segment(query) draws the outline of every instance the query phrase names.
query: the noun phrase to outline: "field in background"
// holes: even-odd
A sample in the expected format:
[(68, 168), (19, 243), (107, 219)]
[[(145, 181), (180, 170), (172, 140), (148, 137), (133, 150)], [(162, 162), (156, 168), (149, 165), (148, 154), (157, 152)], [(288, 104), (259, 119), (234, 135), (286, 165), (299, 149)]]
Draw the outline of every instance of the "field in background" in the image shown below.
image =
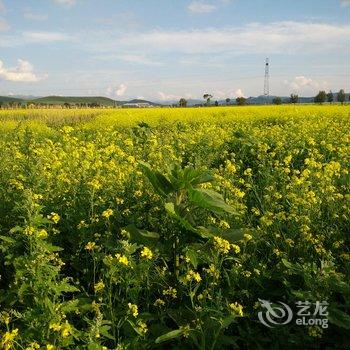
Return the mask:
[[(0, 111), (0, 272), (0, 348), (11, 344), (16, 349), (85, 349), (196, 348), (205, 349), (244, 348), (309, 348), (313, 346), (349, 349), (350, 309), (349, 199), (350, 129), (350, 106), (262, 106), (257, 107), (115, 110), (26, 110)], [(292, 306), (298, 301), (325, 301), (329, 303), (329, 327), (288, 325), (268, 328), (258, 322), (258, 312), (264, 310), (258, 299), (284, 302)]]

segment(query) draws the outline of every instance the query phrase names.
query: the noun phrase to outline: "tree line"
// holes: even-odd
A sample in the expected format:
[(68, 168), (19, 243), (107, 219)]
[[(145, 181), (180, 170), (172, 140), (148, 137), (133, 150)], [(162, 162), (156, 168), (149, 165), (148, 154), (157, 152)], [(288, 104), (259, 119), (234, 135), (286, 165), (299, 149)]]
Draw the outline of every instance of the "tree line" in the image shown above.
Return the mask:
[[(313, 102), (323, 104), (321, 103), (327, 102), (329, 103), (338, 102), (342, 104), (346, 101), (346, 95), (344, 89), (340, 89), (338, 93), (334, 94), (331, 90), (327, 93), (323, 90), (318, 92), (318, 94), (313, 98)], [(299, 103), (299, 94), (291, 94), (288, 100), (284, 100), (280, 97), (273, 97), (272, 103), (276, 105), (280, 105), (283, 103), (290, 103), (294, 104)], [(216, 101), (211, 105), (211, 101), (214, 95), (206, 93), (202, 96), (205, 102), (201, 106), (218, 106), (220, 102)], [(247, 99), (244, 97), (237, 97), (235, 100), (236, 104), (240, 106), (247, 104)], [(181, 98), (178, 103), (179, 107), (187, 107), (188, 102), (185, 98)], [(225, 98), (226, 105), (229, 105), (232, 100), (229, 98)], [(348, 97), (350, 103), (350, 93)]]

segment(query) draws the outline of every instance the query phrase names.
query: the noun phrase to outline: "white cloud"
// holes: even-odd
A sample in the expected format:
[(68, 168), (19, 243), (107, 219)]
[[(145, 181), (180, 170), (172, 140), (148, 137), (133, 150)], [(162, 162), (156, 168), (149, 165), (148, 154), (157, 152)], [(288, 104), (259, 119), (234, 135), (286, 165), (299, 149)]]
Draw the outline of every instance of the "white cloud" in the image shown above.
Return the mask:
[(63, 41), (67, 41), (71, 40), (71, 37), (64, 33), (58, 32), (52, 32), (40, 31), (38, 32), (24, 32), (22, 36), (23, 36), (24, 41), (28, 43), (41, 43), (52, 42)]
[(172, 94), (168, 94), (161, 91), (160, 92), (159, 90), (158, 95), (160, 99), (160, 100), (165, 101), (172, 100), (176, 100), (180, 99), (180, 96)]
[(48, 19), (48, 15), (44, 13), (35, 12), (29, 9), (25, 9), (23, 13), (24, 18), (29, 19), (27, 20), (40, 21), (44, 21)]
[(74, 5), (76, 2), (76, 0), (54, 0), (55, 3), (59, 5), (63, 5), (70, 6)]
[(102, 61), (113, 61), (120, 60), (130, 64), (133, 64), (149, 66), (159, 66), (163, 65), (162, 63), (154, 60), (143, 54), (139, 53), (139, 54), (128, 53), (125, 53), (121, 54), (109, 54), (97, 55), (92, 58)]
[(16, 67), (10, 68), (5, 68), (3, 63), (0, 59), (0, 79), (7, 80), (5, 81), (20, 82), (36, 82), (40, 80), (40, 79), (34, 72), (34, 68), (28, 61), (20, 59), (18, 60), (18, 64)]
[(350, 0), (341, 0), (340, 2), (342, 7), (345, 7), (350, 6)]
[(216, 6), (206, 2), (200, 1), (194, 0), (196, 1), (193, 1), (189, 4), (188, 9), (190, 12), (199, 13), (210, 13), (216, 10)]
[(8, 23), (5, 19), (0, 18), (0, 32), (3, 31), (7, 31), (10, 27)]
[(236, 98), (241, 97), (245, 97), (244, 93), (241, 88), (240, 88), (236, 90), (234, 94), (234, 95)]
[(325, 81), (317, 81), (311, 78), (308, 78), (302, 75), (301, 76), (297, 76), (291, 81), (285, 80), (284, 83), (287, 86), (294, 92), (299, 93), (312, 93), (318, 89), (323, 90), (327, 90), (329, 87), (327, 82)]
[(109, 86), (107, 90), (107, 94), (112, 97), (117, 96), (124, 96), (127, 90), (127, 86), (125, 84), (121, 84), (117, 87)]
[(213, 53), (221, 53), (228, 52), (236, 54), (264, 54), (279, 53), (283, 52), (288, 54), (303, 53), (312, 53), (326, 51), (331, 51), (337, 48), (344, 50), (349, 50), (350, 46), (350, 25), (341, 25), (320, 23), (298, 22), (287, 21), (285, 22), (276, 22), (268, 24), (254, 23), (242, 27), (214, 28), (173, 31), (169, 30), (159, 30), (121, 37), (118, 42), (127, 49), (141, 50), (144, 52), (174, 52), (194, 54)]

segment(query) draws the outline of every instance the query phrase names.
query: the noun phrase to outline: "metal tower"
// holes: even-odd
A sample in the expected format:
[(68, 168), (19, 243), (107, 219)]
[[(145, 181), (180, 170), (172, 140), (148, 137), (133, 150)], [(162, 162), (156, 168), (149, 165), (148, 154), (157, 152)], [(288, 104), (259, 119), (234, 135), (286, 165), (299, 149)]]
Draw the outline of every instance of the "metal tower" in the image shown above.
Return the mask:
[(269, 96), (269, 58), (266, 58), (265, 66), (265, 70), (264, 87), (264, 96), (267, 97)]

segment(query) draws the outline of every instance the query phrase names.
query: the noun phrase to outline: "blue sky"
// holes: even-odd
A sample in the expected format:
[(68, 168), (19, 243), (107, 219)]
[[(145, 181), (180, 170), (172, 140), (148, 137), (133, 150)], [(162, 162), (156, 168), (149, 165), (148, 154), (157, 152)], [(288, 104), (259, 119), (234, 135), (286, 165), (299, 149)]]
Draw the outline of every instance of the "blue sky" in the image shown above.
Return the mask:
[(136, 97), (157, 100), (170, 100), (182, 97), (197, 98), (208, 92), (218, 99), (229, 97), (262, 95), (265, 57), (270, 57), (270, 89), (272, 95), (288, 95), (293, 92), (303, 96), (311, 96), (321, 89), (337, 91), (341, 88), (350, 91), (350, 0), (298, 0), (292, 1), (240, 0), (27, 0), (0, 0), (0, 95), (102, 95), (121, 100)]

